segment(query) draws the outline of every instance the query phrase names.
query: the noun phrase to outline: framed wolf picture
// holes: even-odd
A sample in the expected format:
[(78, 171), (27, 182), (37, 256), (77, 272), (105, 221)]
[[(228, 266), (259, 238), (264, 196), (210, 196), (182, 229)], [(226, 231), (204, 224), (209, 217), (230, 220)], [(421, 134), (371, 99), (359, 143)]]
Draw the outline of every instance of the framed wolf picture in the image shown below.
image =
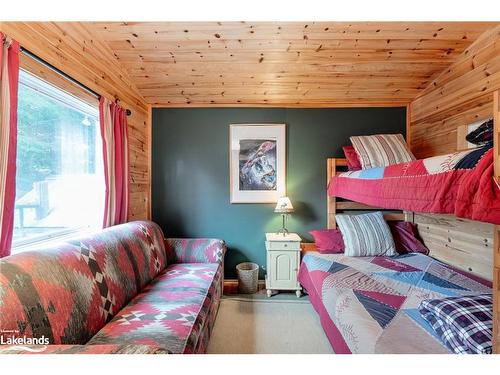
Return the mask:
[(286, 192), (286, 124), (230, 124), (230, 203), (275, 203), (279, 197), (284, 196)]

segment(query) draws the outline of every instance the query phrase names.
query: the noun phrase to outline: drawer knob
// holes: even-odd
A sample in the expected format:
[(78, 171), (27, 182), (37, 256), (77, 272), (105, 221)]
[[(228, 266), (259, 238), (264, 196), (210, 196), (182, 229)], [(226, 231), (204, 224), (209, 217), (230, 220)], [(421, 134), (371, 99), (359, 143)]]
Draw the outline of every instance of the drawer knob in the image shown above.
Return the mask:
[(285, 244), (284, 243), (284, 247), (287, 247), (289, 245)]

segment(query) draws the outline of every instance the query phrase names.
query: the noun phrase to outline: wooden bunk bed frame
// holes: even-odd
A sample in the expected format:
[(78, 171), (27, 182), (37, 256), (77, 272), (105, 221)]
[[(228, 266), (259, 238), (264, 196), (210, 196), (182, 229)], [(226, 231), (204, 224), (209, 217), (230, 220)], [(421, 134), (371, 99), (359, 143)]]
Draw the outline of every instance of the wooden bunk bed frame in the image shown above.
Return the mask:
[[(404, 220), (413, 222), (418, 225), (420, 235), (431, 251), (430, 256), (449, 264), (493, 281), (493, 312), (494, 316), (493, 333), (493, 350), (494, 354), (500, 354), (500, 225), (496, 225), (463, 219), (450, 215), (427, 214), (410, 212), (395, 213), (387, 212), (383, 214), (387, 220)], [(332, 229), (336, 228), (336, 215), (341, 211), (374, 210), (384, 210), (356, 202), (345, 200), (339, 201), (335, 197), (327, 195), (327, 228)], [(493, 94), (494, 144), (494, 180), (500, 187), (500, 90), (496, 90)], [(327, 158), (327, 185), (332, 177), (344, 171), (347, 166), (346, 158)], [(303, 251), (311, 251), (315, 249), (314, 244), (304, 244)]]
[[(493, 311), (494, 315), (493, 328), (493, 352), (496, 354), (500, 354), (500, 227), (498, 224), (494, 229), (493, 252)], [(494, 178), (496, 183), (500, 186), (500, 90), (496, 90), (493, 95), (493, 107), (494, 129)]]
[[(446, 263), (451, 264), (465, 271), (470, 272), (492, 281), (493, 276), (491, 264), (493, 263), (493, 243), (494, 225), (460, 218), (450, 215), (419, 213), (407, 211), (388, 210), (383, 208), (375, 207), (348, 200), (339, 200), (335, 197), (327, 195), (327, 229), (336, 229), (336, 214), (347, 211), (382, 211), (386, 220), (402, 220), (412, 222), (418, 225), (420, 235), (432, 253), (433, 257)], [(330, 181), (331, 177), (344, 172), (347, 165), (346, 160), (341, 158), (328, 158), (327, 163), (327, 180)]]
[[(336, 229), (336, 214), (343, 211), (365, 211), (376, 210), (385, 211), (386, 209), (375, 207), (352, 201), (346, 200), (339, 201), (336, 197), (327, 195), (327, 229)], [(332, 177), (344, 172), (347, 165), (347, 160), (343, 158), (327, 158), (327, 185)], [(405, 220), (410, 221), (411, 213), (405, 213), (401, 211), (393, 210), (384, 212), (384, 216), (386, 220)]]

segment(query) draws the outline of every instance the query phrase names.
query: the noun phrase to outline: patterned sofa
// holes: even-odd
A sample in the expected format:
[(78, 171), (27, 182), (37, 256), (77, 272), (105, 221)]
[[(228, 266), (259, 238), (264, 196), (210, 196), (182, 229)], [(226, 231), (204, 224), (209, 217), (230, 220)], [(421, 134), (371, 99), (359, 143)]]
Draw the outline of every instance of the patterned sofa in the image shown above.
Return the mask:
[(217, 312), (223, 285), (223, 263), (226, 247), (223, 241), (214, 239), (165, 239), (158, 225), (149, 221), (137, 221), (108, 228), (90, 236), (71, 241), (57, 247), (19, 254), (0, 259), (0, 340), (0, 353), (204, 353), (206, 348)]

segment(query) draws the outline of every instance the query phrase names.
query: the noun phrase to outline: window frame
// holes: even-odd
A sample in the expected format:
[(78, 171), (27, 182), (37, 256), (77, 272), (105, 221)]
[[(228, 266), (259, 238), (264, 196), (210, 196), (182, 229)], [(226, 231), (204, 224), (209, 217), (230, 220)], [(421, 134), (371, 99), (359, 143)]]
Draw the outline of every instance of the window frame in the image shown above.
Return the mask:
[[(98, 98), (48, 67), (33, 59), (28, 56), (21, 54), (20, 65), (19, 85), (24, 85), (29, 88), (49, 97), (70, 108), (96, 118), (99, 122), (99, 102)], [(51, 246), (62, 241), (68, 240), (96, 230), (95, 226), (89, 224), (66, 228), (56, 229), (46, 234), (41, 234), (30, 238), (13, 240), (11, 252), (13, 254), (36, 249), (41, 246)], [(105, 190), (104, 171), (102, 171), (103, 194)], [(100, 127), (98, 122), (96, 131), (100, 134)], [(102, 155), (97, 148), (98, 155)]]

